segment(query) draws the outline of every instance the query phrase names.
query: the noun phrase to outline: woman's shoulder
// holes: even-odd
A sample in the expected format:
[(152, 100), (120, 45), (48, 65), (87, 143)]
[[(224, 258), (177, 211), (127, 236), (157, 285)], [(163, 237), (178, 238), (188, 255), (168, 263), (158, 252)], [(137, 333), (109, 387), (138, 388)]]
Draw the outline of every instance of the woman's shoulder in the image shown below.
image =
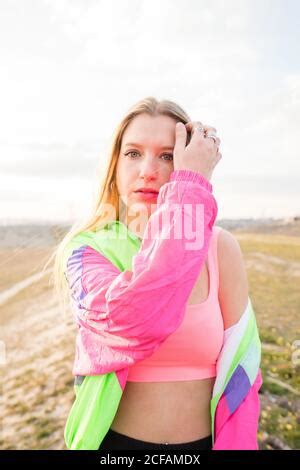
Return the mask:
[(243, 254), (238, 240), (236, 236), (229, 231), (225, 229), (220, 227), (215, 228), (220, 230), (218, 230), (218, 235), (217, 239), (218, 247), (218, 262), (220, 275), (224, 274), (226, 275), (230, 275), (235, 278), (243, 271), (245, 272), (245, 264)]
[(220, 226), (215, 225), (213, 228), (213, 232), (217, 238), (218, 242), (218, 248), (219, 262), (221, 258), (229, 254), (234, 255), (232, 256), (237, 256), (242, 254), (241, 248), (236, 236), (228, 230)]
[(219, 277), (219, 299), (224, 321), (225, 329), (238, 321), (246, 306), (248, 301), (248, 282), (245, 262), (241, 248), (236, 236), (226, 229), (220, 228), (218, 236), (218, 255)]

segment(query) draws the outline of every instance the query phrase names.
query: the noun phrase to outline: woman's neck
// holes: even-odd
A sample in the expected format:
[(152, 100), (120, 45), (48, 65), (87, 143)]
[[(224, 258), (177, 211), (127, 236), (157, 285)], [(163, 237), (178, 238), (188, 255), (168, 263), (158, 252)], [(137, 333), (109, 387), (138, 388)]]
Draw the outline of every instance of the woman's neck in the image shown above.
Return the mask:
[(125, 216), (121, 217), (120, 216), (120, 221), (125, 225), (126, 225), (129, 231), (133, 233), (139, 238), (142, 240), (144, 235), (148, 220), (148, 218), (144, 216), (145, 217), (141, 216), (140, 217), (136, 216), (130, 216), (126, 214)]

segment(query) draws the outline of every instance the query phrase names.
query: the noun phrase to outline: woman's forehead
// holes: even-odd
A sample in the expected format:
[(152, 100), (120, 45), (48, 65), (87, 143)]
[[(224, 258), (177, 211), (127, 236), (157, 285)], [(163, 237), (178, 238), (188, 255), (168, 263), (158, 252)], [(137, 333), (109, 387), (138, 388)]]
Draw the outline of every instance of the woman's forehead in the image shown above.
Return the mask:
[(176, 122), (172, 117), (161, 115), (155, 116), (139, 115), (132, 120), (126, 129), (123, 135), (123, 139), (124, 145), (128, 143), (136, 143), (142, 145), (148, 145), (153, 142), (157, 145), (164, 146), (173, 146), (175, 139), (175, 126)]

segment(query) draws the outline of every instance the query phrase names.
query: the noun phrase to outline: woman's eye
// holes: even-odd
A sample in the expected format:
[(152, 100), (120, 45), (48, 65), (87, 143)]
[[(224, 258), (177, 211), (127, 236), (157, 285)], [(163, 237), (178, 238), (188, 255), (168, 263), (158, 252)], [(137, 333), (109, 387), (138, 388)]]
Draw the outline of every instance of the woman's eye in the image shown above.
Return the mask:
[[(164, 160), (171, 161), (173, 160), (173, 154), (163, 154), (162, 157), (170, 157), (168, 158), (163, 158)], [(135, 154), (138, 155), (139, 153), (135, 151), (131, 151), (124, 154), (127, 156), (131, 154)], [(131, 156), (130, 158), (136, 158)]]
[(173, 154), (164, 154), (163, 156), (171, 157), (166, 159), (168, 160), (171, 161), (173, 160)]
[[(126, 156), (130, 154), (135, 154), (139, 153), (135, 151), (131, 151), (125, 154)], [(131, 158), (132, 158), (132, 157), (131, 156)], [(134, 158), (134, 157), (133, 156), (133, 158)]]

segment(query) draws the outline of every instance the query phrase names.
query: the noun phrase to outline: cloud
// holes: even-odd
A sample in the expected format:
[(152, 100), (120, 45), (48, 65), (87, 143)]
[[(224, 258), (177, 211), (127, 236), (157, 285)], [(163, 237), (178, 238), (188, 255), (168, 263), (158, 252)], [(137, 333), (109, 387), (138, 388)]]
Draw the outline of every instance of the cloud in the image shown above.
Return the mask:
[(79, 143), (74, 145), (69, 145), (62, 143), (45, 144), (34, 142), (35, 143), (20, 146), (11, 144), (0, 146), (0, 151), (6, 158), (2, 160), (1, 165), (2, 172), (16, 176), (54, 178), (57, 180), (65, 180), (77, 177), (85, 179), (93, 178), (96, 171), (101, 162), (105, 165), (107, 155), (103, 151), (103, 154), (96, 145)]
[[(5, 174), (65, 181), (73, 174), (90, 180), (101, 159), (106, 157), (106, 146), (118, 122), (134, 102), (148, 95), (174, 100), (184, 108), (193, 120), (200, 120), (217, 128), (221, 139), (223, 158), (216, 171), (216, 181), (229, 176), (300, 174), (300, 162), (297, 137), (298, 133), (300, 90), (299, 66), (295, 60), (299, 31), (295, 26), (297, 16), (292, 7), (288, 9), (276, 0), (270, 2), (225, 0), (190, 0), (186, 3), (174, 0), (137, 0), (108, 2), (100, 0), (46, 0), (20, 7), (18, 2), (5, 2), (5, 15), (0, 18), (0, 34), (6, 45), (1, 66), (0, 83), (1, 110), (0, 169)], [(292, 38), (294, 47), (289, 49), (288, 43)]]
[[(247, 117), (244, 121), (245, 127), (240, 126), (237, 133), (237, 142), (241, 145), (243, 161), (245, 161), (245, 152), (248, 159), (248, 163), (244, 168), (248, 173), (257, 174), (270, 173), (279, 175), (297, 172), (300, 176), (300, 160), (298, 130), (300, 119), (300, 74), (294, 74), (285, 76), (281, 87), (272, 89), (267, 93), (259, 95), (259, 99), (245, 110)], [(236, 156), (237, 149), (232, 150)]]

